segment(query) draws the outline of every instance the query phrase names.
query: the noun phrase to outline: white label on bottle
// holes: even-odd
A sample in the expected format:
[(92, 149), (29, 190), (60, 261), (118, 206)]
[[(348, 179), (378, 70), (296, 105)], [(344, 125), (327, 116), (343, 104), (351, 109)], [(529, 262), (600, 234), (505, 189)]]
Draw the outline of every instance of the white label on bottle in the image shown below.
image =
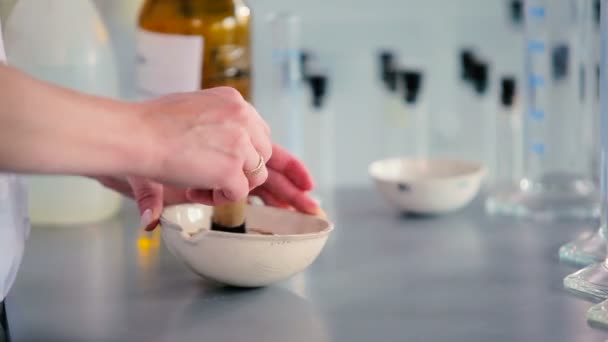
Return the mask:
[(136, 69), (138, 86), (140, 95), (147, 98), (178, 92), (194, 91), (200, 89), (202, 77), (204, 40), (202, 36), (157, 33), (144, 30), (139, 30), (137, 34), (137, 65)]

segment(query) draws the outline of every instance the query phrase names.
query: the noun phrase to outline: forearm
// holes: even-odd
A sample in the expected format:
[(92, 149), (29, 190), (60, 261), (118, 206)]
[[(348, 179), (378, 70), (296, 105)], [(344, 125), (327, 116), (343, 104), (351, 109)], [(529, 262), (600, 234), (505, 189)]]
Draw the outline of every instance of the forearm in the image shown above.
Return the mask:
[(146, 155), (138, 150), (138, 118), (132, 109), (135, 105), (81, 94), (36, 80), (0, 63), (0, 170), (28, 173), (43, 173), (97, 175), (113, 175), (133, 173), (133, 166)]

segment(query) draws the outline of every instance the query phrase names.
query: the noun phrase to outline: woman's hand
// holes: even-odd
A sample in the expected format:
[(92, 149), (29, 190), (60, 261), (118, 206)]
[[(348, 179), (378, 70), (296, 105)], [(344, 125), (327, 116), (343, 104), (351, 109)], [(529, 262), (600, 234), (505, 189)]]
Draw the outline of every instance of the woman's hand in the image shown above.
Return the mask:
[(222, 87), (194, 92), (173, 94), (150, 101), (131, 103), (89, 95), (40, 81), (12, 68), (0, 64), (0, 167), (1, 171), (41, 174), (58, 174), (100, 176), (133, 176), (146, 177), (162, 183), (180, 187), (190, 187), (201, 190), (216, 203), (235, 201), (245, 198), (251, 189), (263, 183), (268, 175), (265, 167), (255, 174), (245, 174), (247, 170), (255, 169), (260, 162), (269, 160), (272, 152), (269, 128), (252, 106), (234, 88)]
[[(140, 142), (146, 151), (146, 157), (141, 165), (137, 165), (134, 175), (144, 176), (162, 184), (197, 189), (192, 193), (199, 201), (217, 205), (244, 199), (252, 189), (264, 183), (268, 175), (265, 165), (256, 174), (248, 174), (246, 170), (252, 170), (259, 166), (261, 161), (268, 161), (272, 155), (272, 147), (269, 128), (252, 106), (234, 88), (220, 87), (191, 93), (174, 94), (144, 103), (140, 106), (140, 117), (143, 129), (147, 132), (147, 141)], [(137, 187), (136, 180), (132, 186)]]
[[(268, 126), (251, 105), (233, 88), (221, 87), (193, 92), (169, 95), (150, 101), (130, 103), (85, 94), (35, 79), (13, 68), (0, 64), (0, 171), (39, 174), (85, 175), (100, 179), (104, 184), (137, 198), (145, 223), (152, 223), (158, 219), (164, 202), (195, 201), (212, 205), (219, 205), (244, 199), (253, 191), (269, 203), (278, 206), (291, 206), (301, 211), (312, 212), (316, 206), (305, 193), (312, 187), (312, 182), (304, 166), (283, 150), (272, 146)], [(261, 165), (259, 172), (247, 172), (256, 169)]]
[[(266, 182), (252, 190), (251, 194), (258, 196), (268, 205), (297, 210), (306, 213), (317, 214), (319, 209), (316, 203), (307, 195), (314, 185), (310, 175), (304, 165), (292, 155), (282, 148), (274, 145), (271, 159), (267, 162), (268, 172), (268, 178)], [(114, 177), (96, 177), (102, 184), (136, 200), (141, 216), (142, 225), (147, 230), (153, 230), (157, 225), (163, 206), (189, 202), (198, 202), (209, 205), (214, 205), (213, 199), (205, 195), (199, 196), (200, 192), (189, 190), (185, 188), (162, 184), (143, 178), (130, 177), (126, 179)]]

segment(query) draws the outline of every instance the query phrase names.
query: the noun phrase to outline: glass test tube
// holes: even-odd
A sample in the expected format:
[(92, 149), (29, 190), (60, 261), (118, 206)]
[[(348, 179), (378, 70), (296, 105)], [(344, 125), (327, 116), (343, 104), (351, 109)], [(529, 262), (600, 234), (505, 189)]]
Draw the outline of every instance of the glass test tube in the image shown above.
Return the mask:
[(275, 140), (299, 158), (303, 155), (302, 117), (303, 99), (303, 78), (301, 65), (300, 18), (290, 13), (282, 12), (271, 13), (267, 20), (271, 30), (272, 54), (272, 69), (271, 80), (273, 109), (277, 115), (278, 129), (273, 132)]
[[(496, 177), (496, 169), (498, 157), (496, 153), (496, 136), (495, 132), (496, 126), (496, 105), (494, 99), (491, 79), (491, 69), (490, 64), (483, 61), (475, 61), (472, 67), (473, 105), (473, 115), (475, 115), (475, 122), (477, 127), (481, 127), (482, 131), (473, 147), (473, 160), (484, 164), (487, 170), (486, 182), (493, 182)], [(466, 132), (469, 132), (474, 126), (469, 126)]]
[(403, 124), (400, 126), (401, 130), (401, 143), (403, 147), (405, 157), (416, 159), (428, 159), (430, 146), (429, 133), (428, 111), (424, 97), (424, 74), (421, 70), (411, 69), (404, 69), (399, 74), (401, 86), (401, 120)]
[(331, 206), (333, 199), (333, 192), (335, 184), (335, 143), (334, 138), (335, 134), (334, 123), (335, 118), (328, 101), (327, 97), (329, 90), (329, 80), (326, 74), (317, 73), (311, 73), (307, 77), (310, 88), (310, 100), (307, 107), (308, 109), (303, 118), (303, 135), (304, 139), (303, 148), (303, 161), (309, 169), (315, 181), (315, 187), (311, 195), (324, 207)]
[(593, 6), (591, 1), (581, 0), (525, 0), (526, 51), (526, 104), (525, 108), (523, 153), (524, 159), (524, 174), (513, 189), (496, 195), (496, 204), (489, 212), (546, 219), (562, 217), (596, 217), (599, 212), (599, 200), (592, 170), (592, 153), (586, 140), (592, 124), (592, 102), (591, 89), (593, 62), (592, 27)]
[(496, 167), (496, 183), (512, 184), (522, 176), (522, 167), (521, 144), (522, 140), (521, 123), (521, 113), (520, 102), (517, 93), (517, 85), (515, 77), (511, 76), (505, 76), (500, 81), (500, 95), (498, 99), (500, 103), (496, 115), (495, 135), (497, 140), (495, 155), (499, 156)]
[(403, 119), (401, 95), (399, 80), (399, 73), (394, 66), (387, 71), (385, 83), (385, 95), (383, 98), (383, 112), (384, 150), (385, 157), (393, 158), (403, 156), (404, 152), (404, 147), (406, 142), (403, 135), (403, 129), (405, 122)]

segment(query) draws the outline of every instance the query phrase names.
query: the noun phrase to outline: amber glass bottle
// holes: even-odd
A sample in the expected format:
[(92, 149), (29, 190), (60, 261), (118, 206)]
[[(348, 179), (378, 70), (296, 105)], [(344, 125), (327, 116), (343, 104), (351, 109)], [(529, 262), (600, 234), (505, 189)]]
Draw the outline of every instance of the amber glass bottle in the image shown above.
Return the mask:
[(242, 0), (146, 0), (140, 13), (137, 49), (138, 61), (138, 87), (143, 94), (155, 96), (170, 92), (195, 90), (219, 86), (230, 86), (236, 88), (246, 99), (251, 100), (251, 52), (250, 35), (251, 11)]
[[(251, 101), (251, 48), (250, 37), (251, 11), (242, 0), (146, 0), (140, 12), (137, 37), (137, 85), (141, 97), (155, 97), (169, 93), (189, 91), (220, 86), (229, 86), (238, 90), (246, 100)], [(214, 207), (213, 224), (211, 229), (237, 233), (245, 233), (245, 216), (246, 200), (241, 202)]]

